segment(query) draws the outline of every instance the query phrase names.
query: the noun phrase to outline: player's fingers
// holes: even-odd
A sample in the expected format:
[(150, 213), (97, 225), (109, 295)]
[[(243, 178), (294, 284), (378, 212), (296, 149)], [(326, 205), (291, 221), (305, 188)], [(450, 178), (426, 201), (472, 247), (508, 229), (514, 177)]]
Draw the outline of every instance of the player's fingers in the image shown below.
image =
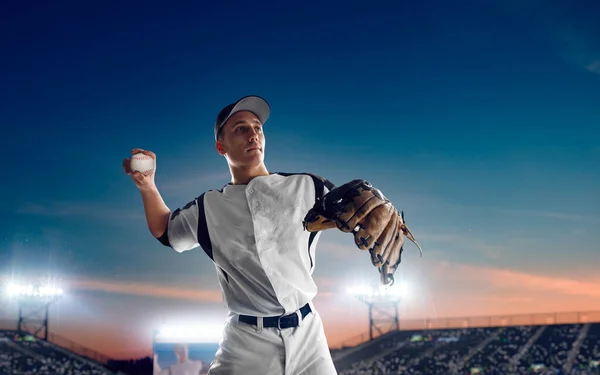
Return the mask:
[(131, 154), (133, 155), (134, 154), (141, 153), (154, 159), (156, 158), (156, 154), (151, 151), (140, 148), (135, 148), (131, 150)]
[(122, 166), (126, 174), (130, 175), (131, 174), (130, 163), (130, 159), (127, 158), (123, 160)]
[(156, 159), (156, 154), (151, 151), (140, 148), (135, 148), (131, 150), (131, 154), (133, 155), (139, 153), (141, 153), (154, 159)]
[(356, 244), (359, 248), (364, 250), (372, 248), (392, 216), (396, 213), (392, 205), (388, 203), (389, 204), (379, 205), (368, 214), (363, 221), (360, 222), (360, 227), (355, 234), (355, 238)]
[(142, 153), (154, 159), (156, 159), (156, 155), (152, 151), (144, 150), (143, 149)]
[(145, 179), (145, 175), (142, 172), (138, 171), (134, 171), (136, 172), (132, 172), (131, 175), (133, 179), (139, 182), (141, 182)]
[(396, 232), (398, 229), (398, 215), (396, 215), (394, 209), (394, 214), (390, 218), (385, 228), (377, 240), (376, 244), (372, 250), (372, 260), (374, 265), (385, 263), (389, 256), (390, 250), (395, 238)]

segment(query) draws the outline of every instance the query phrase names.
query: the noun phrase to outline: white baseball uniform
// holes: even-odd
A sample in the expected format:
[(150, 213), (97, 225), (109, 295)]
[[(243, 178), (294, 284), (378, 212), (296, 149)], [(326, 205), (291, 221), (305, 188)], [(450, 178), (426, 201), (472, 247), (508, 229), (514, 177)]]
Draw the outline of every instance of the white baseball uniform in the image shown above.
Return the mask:
[(229, 374), (260, 375), (278, 374), (287, 375), (326, 375), (337, 374), (332, 360), (320, 317), (311, 302), (317, 293), (317, 288), (312, 276), (315, 265), (315, 251), (320, 233), (311, 233), (304, 230), (302, 221), (317, 199), (333, 188), (333, 184), (320, 176), (304, 173), (271, 173), (267, 176), (254, 177), (247, 185), (228, 184), (220, 190), (210, 190), (172, 213), (167, 229), (158, 241), (181, 253), (201, 246), (214, 263), (226, 306), (229, 311), (220, 346), (209, 369), (211, 375)]

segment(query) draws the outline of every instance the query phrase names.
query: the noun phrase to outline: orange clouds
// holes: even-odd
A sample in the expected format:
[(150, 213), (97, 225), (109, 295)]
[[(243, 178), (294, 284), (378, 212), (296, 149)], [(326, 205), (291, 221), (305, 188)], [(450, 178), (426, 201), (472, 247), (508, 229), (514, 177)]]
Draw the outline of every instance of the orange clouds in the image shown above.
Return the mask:
[[(505, 269), (444, 262), (429, 262), (419, 265), (419, 270), (415, 271), (408, 268), (403, 272), (411, 287), (410, 294), (402, 304), (410, 308), (412, 316), (418, 317), (421, 313), (429, 315), (434, 313), (430, 310), (433, 306), (436, 316), (460, 314), (467, 315), (480, 304), (484, 305), (488, 311), (492, 307), (499, 314), (514, 310), (515, 306), (528, 306), (535, 304), (538, 309), (543, 306), (554, 309), (560, 307), (564, 310), (564, 306), (553, 306), (548, 302), (555, 302), (561, 298), (577, 302), (566, 310), (573, 311), (594, 308), (600, 309), (600, 282), (590, 281), (547, 275), (541, 275)], [(70, 281), (69, 289), (76, 291), (98, 291), (110, 293), (173, 299), (177, 300), (222, 303), (221, 291), (217, 289), (190, 288), (142, 283), (83, 279)], [(344, 297), (344, 280), (333, 277), (318, 277), (317, 281), (320, 291), (318, 297), (325, 309), (342, 301), (353, 302), (352, 297)]]
[(144, 296), (156, 298), (179, 299), (179, 300), (209, 302), (222, 303), (222, 295), (220, 290), (213, 290), (193, 289), (168, 286), (164, 286), (142, 283), (104, 281), (100, 280), (83, 279), (81, 280), (73, 280), (69, 282), (69, 290), (94, 291), (99, 291), (103, 292), (129, 295)]
[(505, 269), (459, 264), (441, 263), (438, 269), (445, 273), (450, 273), (464, 279), (466, 278), (478, 283), (483, 282), (488, 284), (493, 287), (513, 289), (517, 292), (522, 293), (551, 292), (563, 294), (596, 298), (600, 297), (600, 282), (594, 282), (577, 280), (572, 278), (558, 277), (546, 275), (539, 275)]

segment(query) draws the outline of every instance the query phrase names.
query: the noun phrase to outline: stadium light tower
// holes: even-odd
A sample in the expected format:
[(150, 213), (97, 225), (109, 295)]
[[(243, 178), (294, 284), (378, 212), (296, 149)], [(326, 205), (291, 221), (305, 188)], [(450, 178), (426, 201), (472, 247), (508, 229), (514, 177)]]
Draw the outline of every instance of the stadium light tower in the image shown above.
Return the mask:
[(43, 332), (42, 338), (47, 341), (48, 339), (48, 329), (49, 311), (50, 305), (58, 300), (63, 294), (63, 289), (49, 283), (37, 284), (25, 284), (9, 283), (6, 287), (6, 293), (9, 298), (15, 299), (18, 303), (19, 311), (18, 330), (20, 334), (27, 332), (38, 337)]
[(394, 284), (393, 286), (387, 287), (382, 285), (374, 286), (363, 285), (354, 287), (348, 289), (348, 293), (352, 295), (360, 301), (367, 304), (369, 312), (369, 336), (371, 340), (380, 335), (393, 331), (398, 331), (400, 327), (398, 309), (398, 304), (403, 296), (406, 292), (406, 288), (404, 284)]

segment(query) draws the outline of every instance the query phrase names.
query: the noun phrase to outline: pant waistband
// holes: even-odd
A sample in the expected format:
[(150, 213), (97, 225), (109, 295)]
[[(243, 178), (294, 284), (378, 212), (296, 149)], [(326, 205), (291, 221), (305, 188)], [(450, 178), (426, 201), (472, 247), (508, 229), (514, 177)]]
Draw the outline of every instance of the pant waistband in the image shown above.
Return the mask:
[[(294, 313), (288, 315), (282, 316), (267, 317), (263, 317), (263, 327), (273, 327), (281, 329), (288, 328), (297, 327), (300, 322), (298, 318), (298, 314)], [(253, 316), (243, 315), (239, 315), (239, 321), (252, 325), (256, 326), (258, 321), (257, 317)], [(299, 309), (302, 320), (312, 311), (309, 302)]]

